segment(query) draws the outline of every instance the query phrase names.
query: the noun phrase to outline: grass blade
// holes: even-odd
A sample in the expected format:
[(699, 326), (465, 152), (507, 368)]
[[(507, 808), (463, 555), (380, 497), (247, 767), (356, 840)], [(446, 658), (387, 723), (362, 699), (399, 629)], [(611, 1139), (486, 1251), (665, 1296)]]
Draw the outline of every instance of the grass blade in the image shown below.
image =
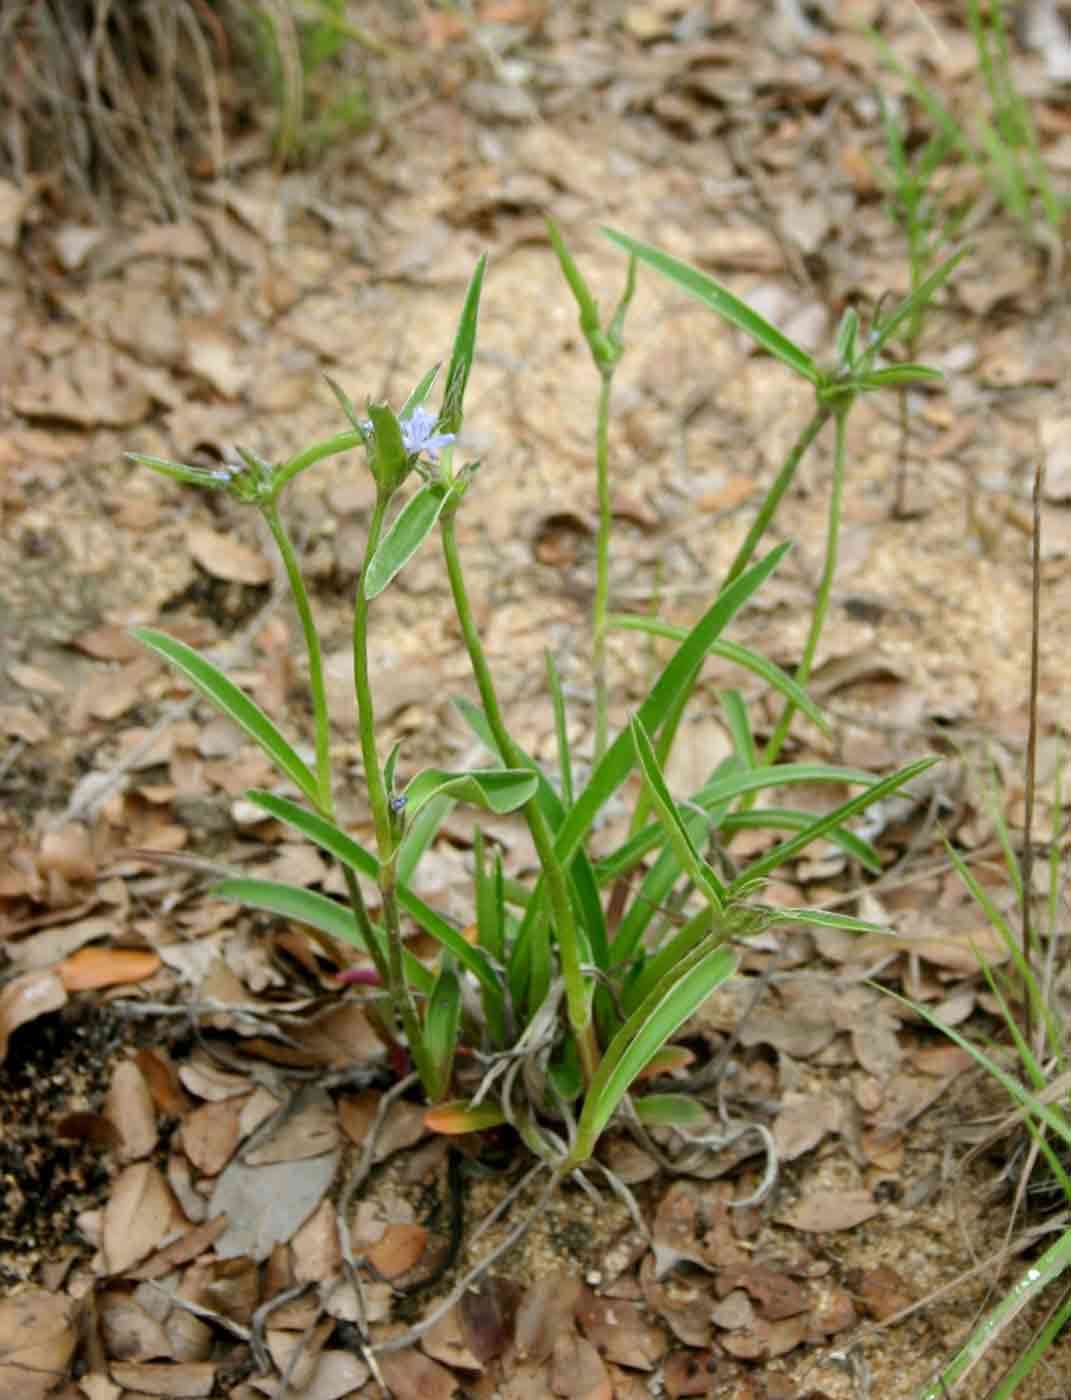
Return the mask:
[(293, 781), (310, 802), (318, 806), (319, 792), (316, 777), (264, 712), (220, 670), (189, 646), (155, 629), (139, 627), (131, 630), (136, 638), (182, 673), (199, 692), (256, 743), (282, 773)]

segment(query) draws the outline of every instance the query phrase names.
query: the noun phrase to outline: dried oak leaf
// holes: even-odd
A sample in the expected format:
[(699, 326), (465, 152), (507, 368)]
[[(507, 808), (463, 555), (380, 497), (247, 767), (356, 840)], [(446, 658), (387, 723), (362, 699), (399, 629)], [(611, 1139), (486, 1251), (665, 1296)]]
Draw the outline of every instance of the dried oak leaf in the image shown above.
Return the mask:
[(39, 970), (13, 978), (0, 992), (0, 1064), (6, 1057), (10, 1037), (17, 1028), (42, 1015), (58, 1010), (66, 1004), (67, 992), (61, 979), (53, 970)]
[(117, 1154), (121, 1162), (128, 1163), (150, 1156), (156, 1145), (158, 1136), (154, 1104), (146, 1081), (133, 1059), (122, 1059), (116, 1066), (107, 1092), (105, 1115), (115, 1131), (117, 1139)]
[(666, 1338), (661, 1328), (649, 1323), (636, 1305), (626, 1300), (601, 1298), (584, 1288), (577, 1311), (577, 1320), (581, 1330), (602, 1357), (633, 1369), (649, 1371), (654, 1370), (666, 1350)]
[(102, 1226), (102, 1247), (107, 1271), (111, 1274), (119, 1274), (139, 1263), (160, 1246), (165, 1236), (178, 1225), (186, 1224), (163, 1175), (154, 1166), (140, 1161), (126, 1167), (116, 1180), (104, 1211)]
[(77, 1339), (73, 1301), (40, 1289), (32, 1288), (0, 1302), (0, 1395), (19, 1400), (41, 1400), (53, 1390), (63, 1378), (74, 1351)]
[(378, 1359), (383, 1379), (395, 1400), (453, 1400), (458, 1388), (458, 1383), (448, 1370), (419, 1351), (409, 1349), (381, 1354)]
[(819, 1233), (852, 1229), (877, 1215), (881, 1208), (869, 1191), (862, 1189), (819, 1189), (812, 1192), (777, 1217), (777, 1222), (802, 1231)]

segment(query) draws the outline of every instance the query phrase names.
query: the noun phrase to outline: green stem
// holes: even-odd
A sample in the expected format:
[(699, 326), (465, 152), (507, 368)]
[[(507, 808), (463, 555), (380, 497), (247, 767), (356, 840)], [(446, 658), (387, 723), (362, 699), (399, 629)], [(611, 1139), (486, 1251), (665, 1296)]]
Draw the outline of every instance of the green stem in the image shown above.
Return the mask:
[(427, 1053), (422, 1030), (409, 984), (405, 977), (402, 958), (403, 947), (395, 885), (396, 877), (395, 860), (381, 861), (379, 884), (381, 893), (384, 924), (387, 935), (389, 982), (392, 1002), (396, 1012), (400, 1016), (412, 1059), (426, 1093), (434, 1101), (438, 1092), (438, 1077)]
[(397, 842), (385, 781), (376, 746), (374, 706), (368, 664), (368, 600), (365, 589), (365, 569), (379, 543), (387, 510), (393, 493), (380, 490), (377, 495), (368, 534), (353, 614), (353, 665), (358, 728), (367, 788), (374, 824), (379, 859), (378, 882), (381, 896), (383, 921), (387, 937), (387, 984), (394, 1013), (400, 1018), (412, 1058), (427, 1094), (435, 1096), (436, 1079), (426, 1053), (421, 1028), (409, 986), (404, 974), (402, 939), (396, 893)]
[(732, 564), (725, 580), (725, 586), (733, 582), (747, 567), (781, 500), (792, 481), (802, 458), (818, 435), (833, 411), (830, 405), (821, 403), (812, 418), (801, 433), (768, 493), (749, 531)]
[(388, 797), (376, 746), (374, 706), (369, 675), (367, 638), (368, 602), (364, 583), (365, 570), (378, 545), (391, 495), (378, 492), (370, 524), (354, 608), (353, 623), (353, 665), (357, 723), (367, 786), (380, 860), (385, 863), (391, 856), (394, 844), (391, 826)]
[(292, 479), (306, 469), (324, 458), (364, 446), (364, 439), (358, 431), (353, 430), (314, 444), (292, 458), (279, 468), (273, 477), (273, 484), (277, 492)]
[(323, 673), (321, 646), (306, 587), (294, 547), (279, 514), (274, 496), (271, 501), (262, 505), (261, 510), (282, 557), (291, 593), (302, 626), (308, 661), (310, 686), (314, 715), (318, 807), (323, 815), (332, 818), (334, 806), (331, 781), (329, 720)]
[[(828, 609), (837, 565), (845, 470), (846, 424), (852, 401), (850, 397), (835, 408), (835, 446), (827, 531), (825, 560), (807, 638), (795, 678), (802, 687), (807, 685)], [(790, 699), (785, 704), (780, 720), (763, 753), (762, 764), (772, 766), (776, 761), (797, 708)], [(753, 803), (758, 793), (750, 795)]]
[(593, 672), (595, 703), (595, 730), (593, 765), (597, 766), (605, 753), (608, 743), (608, 693), (606, 655), (607, 626), (609, 602), (609, 564), (611, 525), (611, 506), (608, 463), (609, 409), (613, 370), (602, 373), (597, 413), (596, 463), (598, 502), (598, 520), (595, 591), (593, 609)]
[[(542, 868), (554, 917), (570, 1020), (576, 1039), (586, 1077), (590, 1080), (597, 1065), (598, 1053), (591, 1020), (591, 1010), (580, 966), (578, 934), (564, 870), (555, 853), (552, 833), (537, 800), (533, 797), (523, 809)], [(455, 608), (486, 717), (504, 762), (513, 767), (527, 767), (525, 755), (514, 742), (505, 725), (490, 671), (469, 603), (458, 551), (453, 511), (444, 511), (440, 521), (442, 545)]]

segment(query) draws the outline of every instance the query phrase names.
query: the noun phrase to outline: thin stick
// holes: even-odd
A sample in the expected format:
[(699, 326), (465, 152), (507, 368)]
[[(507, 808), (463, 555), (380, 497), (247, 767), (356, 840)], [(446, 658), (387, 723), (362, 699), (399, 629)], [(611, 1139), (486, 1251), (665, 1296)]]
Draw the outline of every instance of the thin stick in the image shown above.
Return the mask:
[[(1034, 850), (1033, 845), (1033, 825), (1036, 785), (1039, 672), (1041, 532), (1041, 500), (1044, 477), (1044, 461), (1040, 457), (1035, 472), (1033, 498), (1033, 530), (1029, 713), (1025, 784), (1025, 818), (1021, 866), (1023, 890), (1022, 909), (1022, 953), (1027, 969), (1032, 971), (1032, 953), (1034, 941), (1031, 912)], [(1028, 1043), (1032, 1040), (1033, 1011), (1028, 988), (1024, 987), (1025, 1036)]]

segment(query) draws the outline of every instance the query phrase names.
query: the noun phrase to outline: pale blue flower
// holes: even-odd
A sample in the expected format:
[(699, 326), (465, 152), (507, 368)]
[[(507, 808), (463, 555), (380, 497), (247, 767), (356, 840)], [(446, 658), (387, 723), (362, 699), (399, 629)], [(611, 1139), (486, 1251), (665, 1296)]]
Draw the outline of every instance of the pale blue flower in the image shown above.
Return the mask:
[(405, 450), (411, 456), (425, 455), (432, 463), (438, 462), (440, 451), (451, 444), (456, 440), (456, 433), (435, 433), (436, 416), (422, 406), (417, 406), (409, 417), (400, 423)]

